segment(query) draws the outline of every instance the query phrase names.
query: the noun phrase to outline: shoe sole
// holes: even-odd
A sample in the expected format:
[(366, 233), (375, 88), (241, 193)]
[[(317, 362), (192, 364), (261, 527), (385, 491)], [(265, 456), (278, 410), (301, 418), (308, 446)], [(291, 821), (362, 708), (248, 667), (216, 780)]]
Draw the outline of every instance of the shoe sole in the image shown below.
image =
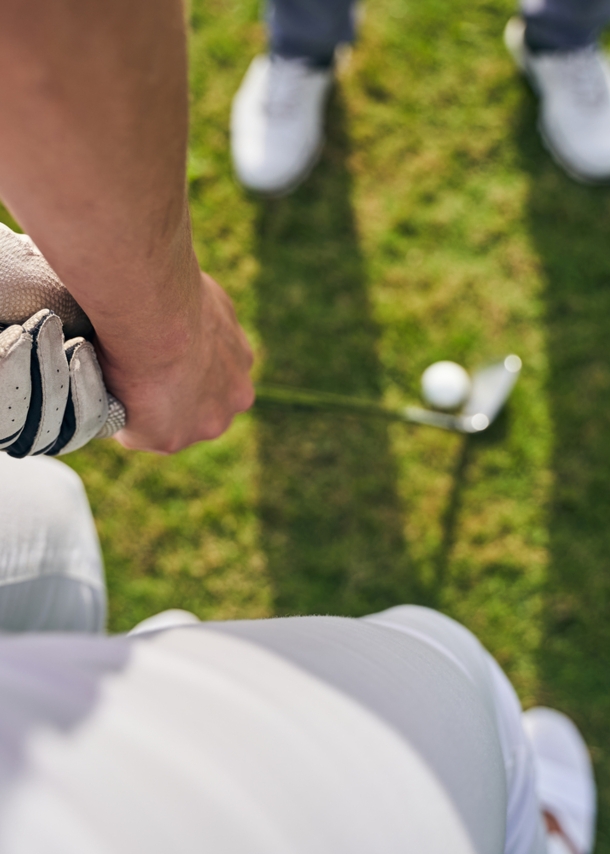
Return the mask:
[(323, 150), (327, 140), (323, 137), (317, 148), (301, 171), (287, 183), (276, 189), (272, 190), (264, 190), (250, 187), (242, 181), (235, 172), (236, 181), (251, 194), (267, 199), (278, 199), (283, 198), (295, 191), (310, 175), (319, 161)]
[[(544, 127), (543, 121), (538, 119), (537, 128), (542, 141), (545, 148), (553, 160), (568, 176), (581, 185), (595, 187), (602, 187), (610, 185), (610, 175), (603, 178), (597, 178), (582, 174), (564, 160), (562, 156), (554, 147), (546, 133)], [(528, 75), (527, 75), (533, 90), (536, 91)]]
[[(567, 175), (578, 183), (587, 186), (606, 186), (610, 184), (610, 175), (603, 178), (597, 178), (581, 173), (565, 161), (563, 157), (554, 146), (546, 132), (542, 120), (538, 118), (537, 129), (544, 147), (550, 155), (553, 160)], [(510, 44), (507, 34), (510, 23), (509, 21), (504, 31), (504, 43), (519, 72), (524, 76), (535, 95), (540, 99), (540, 92), (534, 77), (527, 67), (527, 60), (524, 52), (519, 51), (518, 45), (514, 47)]]

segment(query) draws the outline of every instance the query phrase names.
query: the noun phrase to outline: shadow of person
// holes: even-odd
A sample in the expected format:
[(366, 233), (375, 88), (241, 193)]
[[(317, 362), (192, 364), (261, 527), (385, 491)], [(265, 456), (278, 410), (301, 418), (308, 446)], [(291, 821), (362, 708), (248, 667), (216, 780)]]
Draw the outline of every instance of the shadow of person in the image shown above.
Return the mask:
[[(531, 177), (528, 210), (530, 233), (543, 268), (548, 357), (548, 396), (552, 428), (552, 459), (553, 483), (548, 514), (550, 563), (544, 596), (544, 623), (539, 655), (539, 671), (544, 694), (540, 699), (565, 711), (581, 724), (595, 757), (602, 759), (610, 747), (608, 724), (610, 717), (610, 616), (610, 189), (580, 186), (564, 175), (543, 150), (535, 130), (535, 103), (530, 96), (524, 105), (518, 139), (523, 165)], [(610, 796), (608, 776), (602, 762), (598, 768), (607, 803)]]
[[(413, 598), (403, 532), (403, 517), (396, 487), (396, 470), (385, 423), (327, 413), (286, 412), (263, 410), (258, 411), (261, 537), (275, 596), (276, 614), (323, 613), (359, 615)], [(338, 92), (329, 108), (329, 139), (321, 162), (301, 190), (284, 199), (260, 201), (257, 228), (257, 254), (261, 270), (256, 282), (257, 322), (263, 353), (262, 381), (377, 399), (381, 392), (380, 368), (377, 356), (379, 334), (367, 292), (367, 279), (351, 203), (352, 183), (347, 164), (348, 150), (344, 109)]]

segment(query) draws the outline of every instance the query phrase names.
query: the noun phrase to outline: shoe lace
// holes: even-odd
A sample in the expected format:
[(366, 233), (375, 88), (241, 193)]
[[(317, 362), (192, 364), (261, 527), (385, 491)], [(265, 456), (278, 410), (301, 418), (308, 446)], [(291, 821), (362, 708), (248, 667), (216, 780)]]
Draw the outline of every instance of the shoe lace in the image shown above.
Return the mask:
[(599, 54), (599, 50), (596, 45), (576, 51), (572, 51), (564, 56), (564, 76), (566, 84), (580, 105), (595, 108), (599, 107), (609, 97), (607, 80)]
[(289, 118), (294, 115), (299, 106), (300, 100), (300, 89), (309, 69), (304, 61), (297, 59), (284, 59), (280, 57), (273, 57), (271, 64), (265, 108), (268, 115), (274, 118)]

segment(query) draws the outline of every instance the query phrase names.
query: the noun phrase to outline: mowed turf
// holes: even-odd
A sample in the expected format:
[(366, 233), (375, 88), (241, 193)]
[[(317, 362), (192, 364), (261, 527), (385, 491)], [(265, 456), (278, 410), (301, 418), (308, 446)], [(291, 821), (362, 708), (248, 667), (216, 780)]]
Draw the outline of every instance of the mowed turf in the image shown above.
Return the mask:
[(201, 262), (231, 293), (257, 352), (256, 378), (396, 403), (417, 399), (420, 373), (432, 361), (449, 357), (470, 368), (513, 351), (523, 357), (524, 371), (504, 416), (483, 436), (470, 438), (346, 417), (262, 411), (240, 417), (224, 438), (168, 458), (125, 452), (112, 442), (97, 442), (66, 460), (85, 478), (104, 549), (110, 593), (110, 629), (118, 632), (164, 607), (186, 607), (206, 619), (317, 613), (357, 615), (405, 601), (435, 606), (471, 628), (505, 667), (525, 705), (548, 703), (573, 715), (591, 746), (602, 791), (598, 852), (610, 852), (610, 269), (610, 190), (576, 186), (553, 165), (536, 135), (536, 104), (502, 48), (502, 29), (513, 8), (509, 2), (477, 0), (381, 0), (369, 6), (358, 46), (342, 67), (329, 110), (328, 145), (308, 184), (287, 199), (264, 201), (246, 195), (232, 178), (228, 147), (229, 102), (252, 56), (265, 45), (256, 3), (194, 0), (192, 11), (192, 138), (189, 170), (194, 232)]

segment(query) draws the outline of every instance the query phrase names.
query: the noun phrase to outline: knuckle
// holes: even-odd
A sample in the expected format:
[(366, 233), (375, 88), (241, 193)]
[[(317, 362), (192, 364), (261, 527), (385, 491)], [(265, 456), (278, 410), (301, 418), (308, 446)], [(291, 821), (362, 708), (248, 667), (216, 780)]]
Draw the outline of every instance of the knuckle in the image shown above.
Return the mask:
[(174, 454), (183, 448), (186, 445), (176, 437), (163, 437), (146, 435), (123, 429), (114, 435), (114, 439), (121, 445), (128, 450), (133, 451), (144, 451), (164, 455)]
[(244, 412), (251, 408), (255, 400), (255, 392), (253, 384), (250, 381), (244, 388), (240, 390), (235, 402), (236, 412)]
[(171, 455), (176, 453), (184, 447), (184, 443), (175, 435), (171, 435), (161, 438), (155, 442), (152, 449), (157, 453), (164, 455)]
[(232, 417), (215, 416), (208, 419), (202, 432), (202, 439), (209, 441), (219, 438), (228, 428), (232, 421)]

